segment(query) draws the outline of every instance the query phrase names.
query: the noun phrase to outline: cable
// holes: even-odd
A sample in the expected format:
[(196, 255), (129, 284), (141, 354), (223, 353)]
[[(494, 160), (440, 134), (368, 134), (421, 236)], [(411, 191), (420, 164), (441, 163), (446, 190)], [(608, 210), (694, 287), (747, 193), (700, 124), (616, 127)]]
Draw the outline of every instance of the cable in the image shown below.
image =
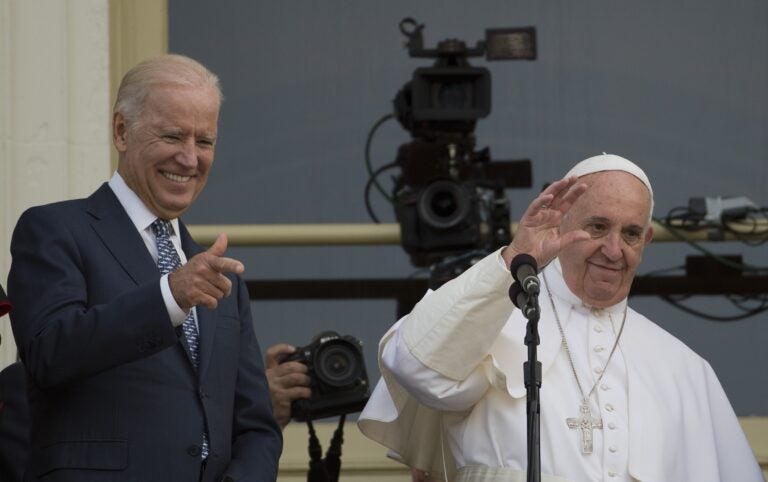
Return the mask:
[(366, 166), (369, 176), (369, 182), (372, 178), (374, 184), (383, 197), (391, 203), (392, 199), (383, 188), (375, 179), (376, 175), (374, 173), (370, 156), (370, 149), (373, 137), (377, 129), (385, 122), (396, 117), (395, 114), (390, 113), (383, 116), (374, 124), (370, 130), (366, 140), (364, 153)]
[(718, 255), (706, 249), (696, 242), (689, 240), (678, 231), (687, 229), (680, 229), (676, 226), (673, 226), (667, 222), (657, 218), (652, 219), (666, 228), (670, 233), (681, 241), (685, 242), (698, 251), (726, 266), (744, 272), (748, 272), (756, 274), (768, 274), (768, 267), (758, 267), (742, 263), (738, 263)]
[[(763, 221), (763, 225), (768, 225), (768, 208), (749, 208), (743, 216), (730, 216), (724, 215), (721, 220), (722, 224), (724, 230), (731, 233), (741, 242), (754, 247), (762, 245), (768, 242), (768, 228), (759, 229), (760, 221)], [(745, 225), (749, 226), (750, 222), (752, 227), (751, 231), (744, 231)], [(761, 235), (762, 239), (753, 240), (749, 238)], [(739, 225), (740, 229), (734, 227)]]
[(662, 299), (673, 306), (692, 315), (713, 321), (726, 322), (742, 320), (761, 313), (768, 310), (768, 304), (759, 307), (738, 315), (726, 316), (717, 316), (698, 311), (684, 305), (670, 296), (661, 296)]
[[(670, 210), (665, 218), (665, 222), (662, 224), (668, 227), (674, 225), (676, 229), (687, 231), (692, 231), (701, 229), (704, 226), (702, 222), (703, 220), (700, 215), (693, 215), (688, 207), (674, 207)], [(659, 219), (656, 221), (662, 223)], [(676, 224), (672, 222), (676, 220)]]
[[(391, 169), (398, 166), (396, 162), (393, 162), (380, 167), (376, 171), (372, 173), (367, 182), (364, 191), (364, 201), (366, 209), (371, 219), (376, 223), (380, 223), (380, 221), (373, 211), (372, 206), (370, 200), (370, 189), (372, 185), (378, 185), (376, 182), (376, 177), (386, 170)], [(391, 203), (391, 199), (387, 198), (389, 199)]]
[[(764, 310), (768, 309), (768, 300), (765, 296), (759, 297), (737, 297), (733, 295), (730, 295), (725, 297), (729, 301), (737, 308), (746, 313), (750, 313), (757, 310)], [(757, 302), (760, 304), (756, 307), (752, 307), (747, 305), (748, 302)]]

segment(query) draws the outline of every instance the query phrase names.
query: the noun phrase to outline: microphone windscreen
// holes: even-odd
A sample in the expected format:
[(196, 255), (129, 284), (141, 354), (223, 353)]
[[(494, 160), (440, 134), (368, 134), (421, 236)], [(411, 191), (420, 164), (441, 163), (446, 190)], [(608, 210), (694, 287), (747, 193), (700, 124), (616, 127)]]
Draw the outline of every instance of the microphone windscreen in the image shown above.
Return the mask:
[[(509, 296), (514, 305), (518, 308), (522, 310), (525, 303), (525, 299), (524, 292), (522, 286), (518, 282), (512, 283), (509, 289)], [(522, 297), (519, 295), (523, 295)]]
[(517, 273), (520, 267), (524, 265), (530, 265), (534, 271), (538, 271), (537, 263), (535, 259), (531, 255), (524, 253), (516, 255), (510, 264), (510, 270), (512, 275), (515, 280), (519, 282), (518, 275)]

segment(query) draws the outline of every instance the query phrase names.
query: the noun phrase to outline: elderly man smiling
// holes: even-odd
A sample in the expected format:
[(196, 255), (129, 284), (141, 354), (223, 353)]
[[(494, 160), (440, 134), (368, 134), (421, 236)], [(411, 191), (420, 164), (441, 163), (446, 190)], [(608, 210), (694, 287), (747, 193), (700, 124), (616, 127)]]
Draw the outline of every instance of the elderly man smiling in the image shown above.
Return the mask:
[(180, 55), (165, 55), (144, 61), (128, 72), (120, 85), (113, 117), (113, 139), (119, 158), (117, 173), (88, 198), (32, 208), (22, 215), (13, 234), (9, 293), (17, 302), (11, 321), (20, 354), (29, 375), (32, 425), (27, 481), (275, 481), (282, 436), (273, 416), (263, 365), (250, 314), (248, 292), (238, 274), (245, 270), (241, 262), (224, 256), (228, 240), (222, 233), (207, 251), (194, 243), (180, 218), (202, 191), (213, 163), (221, 95), (218, 78), (198, 62)]
[(539, 359), (542, 363), (541, 414), (541, 467), (544, 481), (722, 481), (763, 481), (763, 477), (731, 407), (710, 365), (678, 340), (627, 305), (627, 297), (644, 249), (652, 239), (653, 190), (646, 174), (635, 164), (616, 155), (600, 155), (578, 163), (563, 179), (552, 184), (533, 201), (523, 215), (513, 242), (427, 296), (383, 337), (380, 350), (383, 378), (358, 422), (363, 433), (393, 449), (393, 455), (409, 465), (428, 472), (433, 480), (506, 482), (526, 480), (527, 460), (526, 395), (522, 366), (528, 355), (524, 343), (526, 321), (509, 299), (510, 263), (521, 252), (532, 256), (543, 269), (539, 275), (542, 281)]

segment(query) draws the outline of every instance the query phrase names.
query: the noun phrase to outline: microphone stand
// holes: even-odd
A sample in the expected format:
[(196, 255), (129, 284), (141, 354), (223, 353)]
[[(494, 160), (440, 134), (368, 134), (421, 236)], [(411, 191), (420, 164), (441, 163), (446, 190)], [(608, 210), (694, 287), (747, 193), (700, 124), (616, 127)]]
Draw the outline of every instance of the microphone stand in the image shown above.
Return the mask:
[(519, 308), (528, 320), (524, 342), (528, 347), (528, 361), (524, 362), (524, 382), (527, 393), (527, 449), (528, 453), (527, 474), (527, 482), (541, 482), (540, 432), (540, 404), (539, 391), (542, 381), (542, 371), (541, 364), (537, 359), (537, 347), (540, 343), (538, 324), (540, 317), (540, 307), (538, 301), (538, 296), (540, 291), (537, 273), (537, 262), (531, 255), (524, 253), (519, 253), (512, 260), (510, 264), (510, 271), (515, 281), (509, 288), (509, 295), (515, 306)]
[(540, 343), (538, 324), (540, 316), (540, 310), (538, 300), (538, 294), (529, 294), (522, 312), (528, 320), (526, 331), (525, 343), (528, 347), (528, 361), (524, 363), (524, 382), (527, 392), (527, 447), (528, 453), (527, 482), (541, 482), (540, 436), (540, 402), (539, 391), (542, 381), (542, 371), (541, 364), (537, 359), (537, 347)]

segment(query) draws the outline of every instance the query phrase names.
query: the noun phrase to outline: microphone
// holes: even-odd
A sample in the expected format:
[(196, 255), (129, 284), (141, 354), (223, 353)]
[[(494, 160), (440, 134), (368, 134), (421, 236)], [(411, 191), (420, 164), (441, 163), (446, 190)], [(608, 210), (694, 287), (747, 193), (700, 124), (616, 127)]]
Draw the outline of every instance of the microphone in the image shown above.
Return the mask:
[(513, 283), (509, 289), (509, 296), (515, 306), (522, 311), (525, 318), (530, 320), (533, 316), (538, 316), (539, 312), (539, 308), (538, 304), (531, 296), (527, 294), (519, 283)]
[(540, 291), (540, 287), (539, 280), (537, 276), (537, 262), (532, 256), (522, 253), (514, 257), (510, 265), (510, 270), (515, 281), (521, 286), (523, 291), (529, 295), (538, 295)]

